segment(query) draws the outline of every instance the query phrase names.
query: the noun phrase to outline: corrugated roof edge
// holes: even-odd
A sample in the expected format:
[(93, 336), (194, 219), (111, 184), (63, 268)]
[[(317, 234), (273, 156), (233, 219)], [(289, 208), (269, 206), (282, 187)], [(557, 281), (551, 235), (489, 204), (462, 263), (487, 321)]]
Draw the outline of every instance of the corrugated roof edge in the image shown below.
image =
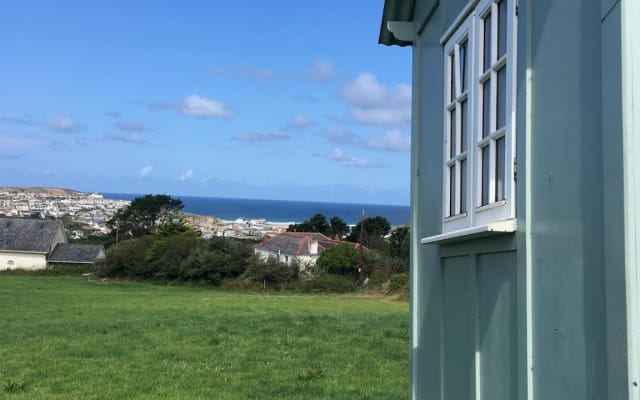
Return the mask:
[(403, 47), (412, 45), (412, 42), (408, 41), (404, 41), (396, 39), (392, 32), (388, 30), (388, 26), (387, 22), (392, 21), (412, 21), (415, 4), (415, 0), (385, 0), (378, 43), (386, 45), (395, 45)]

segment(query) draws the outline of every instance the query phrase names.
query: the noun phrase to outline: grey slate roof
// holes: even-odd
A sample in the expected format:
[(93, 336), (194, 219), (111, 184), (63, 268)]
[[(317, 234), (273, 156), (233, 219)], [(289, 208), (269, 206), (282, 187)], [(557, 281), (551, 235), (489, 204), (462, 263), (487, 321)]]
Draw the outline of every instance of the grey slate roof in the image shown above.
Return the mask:
[(301, 256), (310, 255), (307, 243), (312, 240), (318, 242), (318, 251), (319, 253), (342, 242), (331, 239), (321, 233), (305, 232), (284, 232), (264, 242), (256, 247), (259, 250), (268, 251), (274, 253), (279, 253), (294, 256)]
[(64, 236), (64, 228), (61, 220), (56, 220), (30, 219), (28, 218), (10, 218), (0, 217), (0, 250), (9, 251), (20, 251), (48, 253), (53, 245), (57, 234), (61, 231)]
[(104, 254), (104, 247), (100, 245), (70, 244), (72, 243), (58, 243), (48, 259), (49, 262), (72, 263), (93, 263), (100, 254)]

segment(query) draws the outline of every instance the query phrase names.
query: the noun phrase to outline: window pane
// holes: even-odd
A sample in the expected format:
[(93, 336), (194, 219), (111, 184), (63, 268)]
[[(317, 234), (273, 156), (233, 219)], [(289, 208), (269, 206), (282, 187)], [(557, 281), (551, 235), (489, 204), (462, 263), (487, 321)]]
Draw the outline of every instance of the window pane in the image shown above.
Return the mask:
[(483, 148), (481, 152), (482, 172), (482, 190), (481, 205), (485, 205), (489, 204), (489, 195), (490, 165), (489, 167), (490, 159), (490, 154), (489, 150), (490, 146), (488, 145)]
[(491, 14), (489, 14), (485, 17), (484, 21), (484, 34), (483, 45), (484, 47), (483, 60), (484, 71), (488, 70), (491, 64)]
[(449, 101), (452, 102), (456, 97), (455, 75), (455, 54), (453, 54), (449, 57), (450, 65), (450, 97)]
[(460, 160), (460, 187), (459, 191), (460, 195), (460, 212), (464, 214), (467, 210), (466, 203), (466, 191), (467, 179), (466, 174), (467, 176), (466, 169), (466, 159)]
[(500, 69), (497, 74), (497, 129), (505, 126), (506, 120), (506, 66)]
[(487, 80), (483, 85), (482, 114), (483, 125), (482, 126), (482, 136), (483, 138), (489, 135), (491, 131), (490, 122), (491, 118), (490, 117), (490, 100), (491, 102), (490, 93), (490, 86), (491, 81)]
[(506, 52), (507, 25), (507, 0), (503, 0), (498, 3), (498, 58), (502, 57)]
[(466, 152), (467, 132), (467, 101), (465, 100), (460, 103), (461, 116), (461, 120), (460, 129), (461, 133), (460, 140), (461, 152)]
[(506, 198), (505, 193), (505, 189), (506, 185), (505, 178), (506, 171), (505, 170), (505, 137), (502, 137), (496, 141), (496, 167), (495, 174), (496, 178), (495, 185), (495, 201), (503, 200)]
[(456, 110), (455, 108), (449, 112), (450, 120), (450, 158), (452, 158), (457, 154), (456, 151), (456, 139), (457, 135), (456, 130)]
[(455, 205), (455, 191), (456, 187), (455, 172), (455, 164), (449, 167), (450, 184), (449, 197), (449, 216), (452, 216), (456, 214)]
[(467, 73), (467, 66), (466, 68), (467, 59), (466, 55), (467, 51), (467, 42), (466, 40), (460, 45), (459, 50), (460, 78), (461, 92), (465, 91), (467, 87), (467, 81), (466, 77)]

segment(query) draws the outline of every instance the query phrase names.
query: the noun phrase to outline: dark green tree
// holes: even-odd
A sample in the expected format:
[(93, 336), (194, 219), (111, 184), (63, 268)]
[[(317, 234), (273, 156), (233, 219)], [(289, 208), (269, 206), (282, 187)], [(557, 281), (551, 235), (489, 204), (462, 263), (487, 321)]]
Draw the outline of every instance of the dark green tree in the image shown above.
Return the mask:
[(334, 238), (337, 236), (340, 239), (344, 238), (349, 231), (349, 227), (343, 219), (337, 216), (335, 216), (330, 219), (330, 225), (326, 232), (329, 237)]
[[(364, 233), (363, 244), (368, 247), (373, 248), (371, 245), (375, 238), (383, 238), (390, 233), (391, 226), (386, 217), (378, 216), (366, 218), (364, 221)], [(350, 234), (347, 239), (352, 242), (359, 242), (360, 238), (361, 222), (358, 222), (352, 229)]]
[(180, 199), (176, 199), (164, 194), (156, 195), (148, 194), (144, 196), (135, 198), (128, 207), (118, 210), (115, 214), (113, 218), (106, 222), (107, 226), (111, 228), (114, 234), (116, 232), (120, 235), (137, 237), (149, 234), (157, 224), (161, 224), (172, 220), (184, 206)]
[(293, 224), (288, 227), (287, 232), (313, 232), (326, 233), (329, 227), (329, 225), (324, 214), (318, 213), (314, 215), (309, 219), (299, 224)]
[(405, 226), (400, 226), (392, 229), (389, 238), (389, 254), (391, 257), (398, 258), (403, 260), (408, 261), (410, 256), (410, 232), (409, 227)]
[(332, 274), (343, 275), (357, 278), (358, 274), (359, 253), (355, 246), (347, 243), (341, 243), (322, 252), (318, 258), (316, 264), (317, 267), (326, 272)]

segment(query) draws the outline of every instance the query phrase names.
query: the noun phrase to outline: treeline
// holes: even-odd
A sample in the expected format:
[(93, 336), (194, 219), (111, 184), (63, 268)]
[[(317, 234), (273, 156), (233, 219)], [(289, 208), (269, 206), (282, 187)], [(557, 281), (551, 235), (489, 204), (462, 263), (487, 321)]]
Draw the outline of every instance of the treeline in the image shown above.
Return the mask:
[[(182, 201), (163, 195), (156, 196), (149, 195), (133, 200), (130, 206), (120, 211), (108, 224), (113, 227), (115, 242), (107, 251), (105, 259), (96, 264), (96, 273), (102, 277), (134, 279), (166, 283), (182, 283), (216, 286), (233, 289), (268, 290), (299, 290), (309, 292), (342, 292), (354, 290), (368, 278), (369, 286), (387, 285), (392, 290), (406, 289), (408, 285), (408, 229), (403, 227), (391, 229), (387, 221), (377, 217), (364, 221), (369, 243), (378, 243), (361, 253), (352, 244), (342, 244), (322, 252), (315, 265), (287, 264), (276, 258), (261, 259), (254, 251), (255, 242), (225, 237), (202, 238), (199, 232), (179, 219), (177, 211), (182, 208)], [(328, 223), (323, 215), (317, 213), (309, 220), (292, 229), (321, 232), (333, 237), (338, 236), (349, 240), (352, 232), (343, 229), (335, 232), (330, 230), (341, 225), (335, 216)], [(314, 222), (320, 225), (310, 227)]]

